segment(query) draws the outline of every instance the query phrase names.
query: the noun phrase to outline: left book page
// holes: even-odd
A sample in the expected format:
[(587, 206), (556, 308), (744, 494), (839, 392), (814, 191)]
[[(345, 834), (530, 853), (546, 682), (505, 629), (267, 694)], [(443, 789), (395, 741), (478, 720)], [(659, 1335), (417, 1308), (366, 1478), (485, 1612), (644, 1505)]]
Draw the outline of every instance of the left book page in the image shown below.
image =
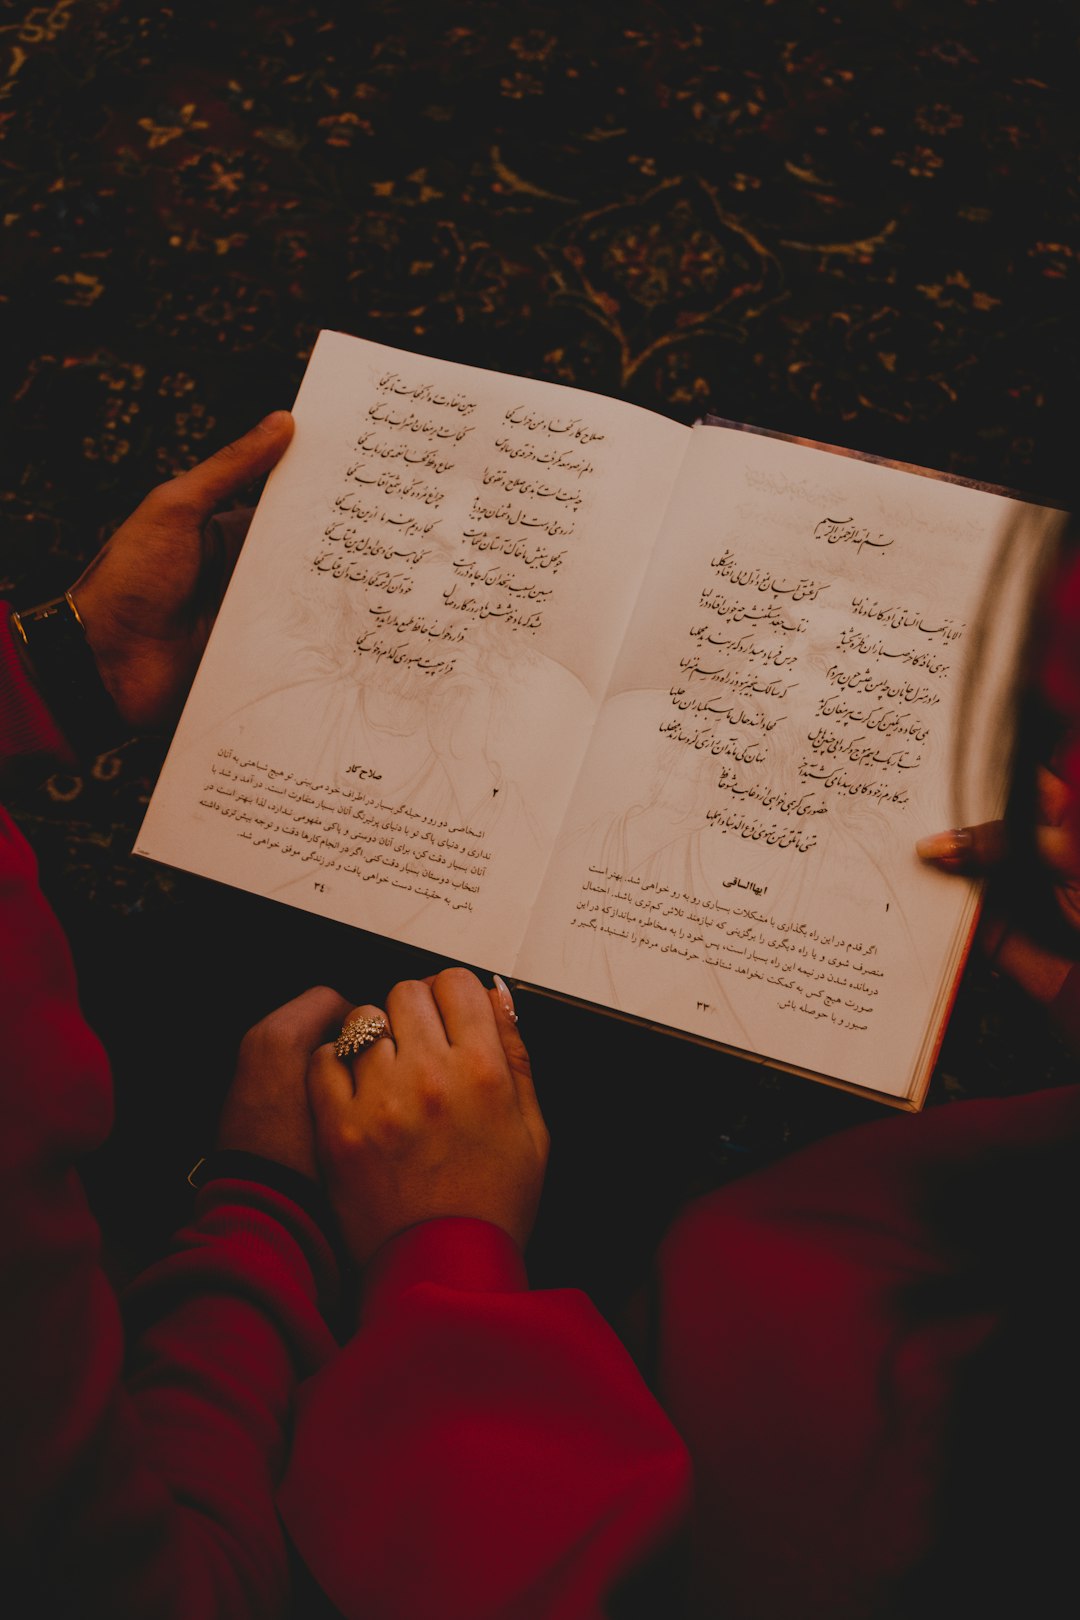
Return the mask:
[(296, 437), (267, 484), (137, 840), (135, 853), (443, 954), (510, 972), (691, 433), (662, 417), (607, 397), (422, 357), (329, 331), (320, 334), (295, 403)]

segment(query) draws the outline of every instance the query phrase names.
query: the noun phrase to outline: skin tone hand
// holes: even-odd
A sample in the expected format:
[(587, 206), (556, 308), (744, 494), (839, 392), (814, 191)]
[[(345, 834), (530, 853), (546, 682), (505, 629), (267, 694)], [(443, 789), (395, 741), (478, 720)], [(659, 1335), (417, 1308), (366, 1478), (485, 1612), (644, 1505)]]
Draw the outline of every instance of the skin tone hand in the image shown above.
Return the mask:
[[(440, 1217), (474, 1217), (500, 1226), (523, 1249), (535, 1221), (550, 1140), (536, 1100), (527, 1053), (516, 1027), (508, 992), (486, 991), (476, 976), (464, 968), (451, 968), (429, 982), (400, 982), (387, 996), (386, 1015), (392, 1032), (350, 1059), (338, 1059), (332, 1046), (321, 1047), (312, 1057), (307, 1076), (318, 1156), (345, 1241), (356, 1262), (363, 1265), (389, 1238), (418, 1223)], [(380, 1009), (363, 1005), (351, 1017), (379, 1017)]]
[(154, 489), (106, 543), (71, 590), (104, 683), (122, 716), (134, 730), (151, 730), (168, 725), (178, 717), (247, 529), (231, 512), (214, 519), (214, 512), (277, 463), (293, 435), (293, 418), (281, 410), (203, 462)]
[[(1044, 767), (1037, 774), (1038, 823), (1035, 830), (1036, 850), (1053, 877), (1055, 898), (1062, 914), (1080, 936), (1080, 838), (1077, 834), (1078, 819), (1068, 783)], [(982, 944), (995, 963), (1035, 999), (1047, 1004), (1055, 998), (1074, 963), (1049, 951), (1025, 935), (1010, 928), (1006, 920), (990, 914), (981, 928)], [(1004, 823), (993, 822), (937, 834), (919, 841), (915, 848), (920, 857), (944, 871), (976, 876), (991, 872), (1006, 856)]]
[(220, 1117), (216, 1148), (247, 1151), (317, 1178), (313, 1129), (304, 1077), (313, 1051), (332, 1033), (336, 1034), (351, 1007), (349, 1002), (332, 989), (317, 986), (279, 1008), (250, 1029), (241, 1044), (235, 1074)]

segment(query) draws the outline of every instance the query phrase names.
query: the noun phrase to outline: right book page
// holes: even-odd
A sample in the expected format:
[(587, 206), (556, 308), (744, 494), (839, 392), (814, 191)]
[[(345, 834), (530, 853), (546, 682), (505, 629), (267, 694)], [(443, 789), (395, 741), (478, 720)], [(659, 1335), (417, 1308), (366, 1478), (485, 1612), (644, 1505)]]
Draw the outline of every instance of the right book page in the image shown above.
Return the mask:
[(899, 1102), (921, 1101), (976, 915), (976, 887), (923, 866), (913, 851), (917, 837), (955, 824), (960, 791), (966, 821), (989, 819), (1002, 812), (1008, 751), (1008, 696), (1028, 623), (1032, 587), (1057, 527), (1059, 514), (977, 488), (795, 442), (711, 425), (696, 428), (516, 970), (520, 979)]

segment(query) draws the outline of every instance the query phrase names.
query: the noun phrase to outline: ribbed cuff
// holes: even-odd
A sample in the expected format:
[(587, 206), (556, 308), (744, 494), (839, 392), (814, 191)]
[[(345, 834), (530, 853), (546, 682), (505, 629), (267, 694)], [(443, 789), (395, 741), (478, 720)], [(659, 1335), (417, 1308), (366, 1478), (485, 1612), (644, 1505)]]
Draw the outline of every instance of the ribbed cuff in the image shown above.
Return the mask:
[(200, 1189), (212, 1180), (227, 1179), (252, 1182), (271, 1188), (297, 1205), (313, 1220), (336, 1253), (342, 1245), (336, 1219), (322, 1186), (304, 1173), (258, 1154), (236, 1149), (223, 1149), (209, 1154), (199, 1161), (189, 1174), (188, 1180), (193, 1187)]

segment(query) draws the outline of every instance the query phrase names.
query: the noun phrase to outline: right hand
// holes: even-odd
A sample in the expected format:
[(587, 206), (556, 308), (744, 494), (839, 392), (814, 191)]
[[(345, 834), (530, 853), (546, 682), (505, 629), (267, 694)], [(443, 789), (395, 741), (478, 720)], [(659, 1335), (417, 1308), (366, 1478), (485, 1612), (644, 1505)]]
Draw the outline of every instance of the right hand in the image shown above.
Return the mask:
[(333, 989), (322, 986), (313, 988), (270, 1013), (247, 1032), (240, 1046), (235, 1073), (220, 1118), (215, 1145), (218, 1150), (241, 1150), (262, 1156), (317, 1180), (313, 1131), (305, 1084), (305, 1073), (312, 1052), (344, 1018), (350, 1004)]
[[(1038, 820), (1035, 830), (1035, 849), (1051, 876), (1058, 910), (1080, 939), (1080, 822), (1072, 790), (1060, 776), (1041, 766), (1036, 777)], [(995, 965), (1015, 980), (1031, 997), (1045, 1004), (1053, 1001), (1075, 961), (1051, 951), (1010, 925), (1009, 918), (988, 910), (980, 930), (980, 941)], [(973, 876), (989, 874), (1006, 859), (1007, 851), (1004, 824), (998, 821), (950, 831), (919, 840), (916, 849), (921, 858), (943, 870)]]
[[(318, 1155), (345, 1242), (354, 1259), (362, 1266), (390, 1238), (419, 1222), (446, 1217), (471, 1217), (497, 1224), (523, 1249), (534, 1224), (550, 1143), (534, 1091), (528, 1057), (511, 1011), (468, 970), (452, 967), (428, 982), (406, 981), (395, 986), (387, 997), (385, 1015), (392, 1031), (352, 1058), (338, 1059), (331, 1044), (314, 1052), (306, 1074)], [(378, 1007), (357, 1007), (351, 1016), (379, 1017)]]

